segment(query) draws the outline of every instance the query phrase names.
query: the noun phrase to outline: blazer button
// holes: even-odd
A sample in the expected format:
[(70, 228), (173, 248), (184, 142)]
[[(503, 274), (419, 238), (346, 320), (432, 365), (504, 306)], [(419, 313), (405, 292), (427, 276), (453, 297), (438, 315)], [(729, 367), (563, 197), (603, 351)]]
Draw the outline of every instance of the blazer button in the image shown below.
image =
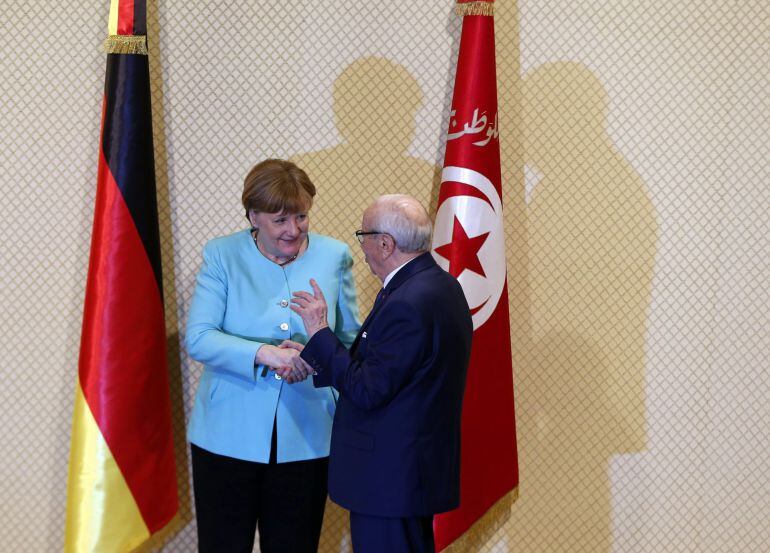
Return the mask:
[(289, 328), (289, 324), (284, 322), (280, 324), (280, 329), (284, 331), (287, 331)]
[(275, 373), (274, 376), (275, 379), (280, 381), (281, 379), (282, 381), (282, 377), (279, 374)]
[(288, 300), (284, 299), (280, 301), (280, 306), (286, 308), (289, 304)]

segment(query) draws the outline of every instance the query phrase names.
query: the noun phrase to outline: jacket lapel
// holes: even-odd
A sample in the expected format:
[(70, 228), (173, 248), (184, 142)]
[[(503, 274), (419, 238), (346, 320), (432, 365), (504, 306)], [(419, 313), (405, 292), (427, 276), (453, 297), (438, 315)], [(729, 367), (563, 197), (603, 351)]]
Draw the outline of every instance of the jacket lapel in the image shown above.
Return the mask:
[(350, 349), (351, 354), (355, 352), (361, 337), (366, 331), (375, 314), (379, 311), (398, 287), (414, 275), (437, 264), (430, 253), (427, 252), (415, 258), (402, 267), (394, 276), (388, 284), (386, 289), (380, 291), (370, 312), (361, 327)]
[(370, 322), (373, 318), (375, 314), (385, 302), (388, 294), (382, 289), (378, 294), (378, 296), (370, 312), (367, 316), (359, 330), (359, 331), (350, 349), (351, 353), (354, 353), (362, 336), (365, 332)]

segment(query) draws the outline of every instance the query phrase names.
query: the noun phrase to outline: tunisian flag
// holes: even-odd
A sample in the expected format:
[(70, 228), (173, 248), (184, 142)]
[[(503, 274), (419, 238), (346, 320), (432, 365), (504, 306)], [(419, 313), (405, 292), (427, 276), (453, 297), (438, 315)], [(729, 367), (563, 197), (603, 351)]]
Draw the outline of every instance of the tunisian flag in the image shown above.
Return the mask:
[(496, 502), (518, 486), (518, 472), (503, 221), (502, 217), (500, 153), (498, 131), (493, 2), (460, 2), (456, 9), (464, 18), (434, 233), (433, 254), (439, 264), (460, 281), (471, 309), (474, 331), (462, 415), (461, 470), (461, 503), (458, 509), (437, 516), (434, 520), (436, 550), (441, 551), (461, 535)]
[(70, 455), (65, 551), (128, 551), (138, 546), (171, 520), (178, 508), (162, 291), (159, 233), (154, 170), (148, 59), (146, 45), (145, 1), (113, 0), (110, 13), (107, 61), (93, 233), (86, 290)]

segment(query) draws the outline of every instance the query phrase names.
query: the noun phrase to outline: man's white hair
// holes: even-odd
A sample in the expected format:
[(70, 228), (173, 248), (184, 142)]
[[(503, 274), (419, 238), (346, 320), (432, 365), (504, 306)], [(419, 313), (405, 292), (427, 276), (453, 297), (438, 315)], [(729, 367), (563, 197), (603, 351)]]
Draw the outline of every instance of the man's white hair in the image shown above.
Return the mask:
[(429, 251), (431, 246), (432, 224), (428, 213), (416, 198), (405, 194), (391, 194), (380, 196), (372, 206), (372, 226), (378, 231), (392, 235), (398, 249), (405, 253), (420, 253)]

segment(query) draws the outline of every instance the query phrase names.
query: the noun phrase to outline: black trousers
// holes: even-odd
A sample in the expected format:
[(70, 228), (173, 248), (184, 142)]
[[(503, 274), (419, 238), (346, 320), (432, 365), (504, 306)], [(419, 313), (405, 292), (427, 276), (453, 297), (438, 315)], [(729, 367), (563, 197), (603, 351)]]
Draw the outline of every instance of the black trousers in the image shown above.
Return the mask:
[(261, 553), (317, 553), (327, 493), (328, 458), (277, 464), (275, 458), (275, 428), (269, 464), (252, 462), (214, 454), (191, 443), (194, 493), (199, 546), (200, 553), (251, 553), (257, 526)]

